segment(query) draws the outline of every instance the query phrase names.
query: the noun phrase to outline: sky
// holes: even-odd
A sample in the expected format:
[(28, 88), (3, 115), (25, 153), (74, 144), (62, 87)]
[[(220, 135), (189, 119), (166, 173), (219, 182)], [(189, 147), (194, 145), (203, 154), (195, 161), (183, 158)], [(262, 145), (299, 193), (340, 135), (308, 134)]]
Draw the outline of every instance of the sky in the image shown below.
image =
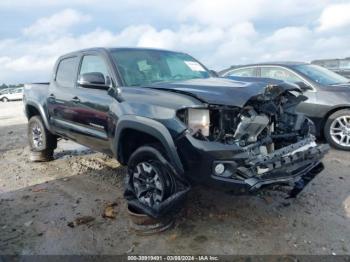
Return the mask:
[(342, 58), (350, 56), (350, 0), (246, 0), (242, 1), (234, 0), (150, 0), (144, 1), (130, 0), (0, 0), (0, 83), (12, 84), (49, 81), (53, 65), (58, 56), (79, 49), (98, 46), (115, 47), (123, 46), (142, 47), (154, 47), (182, 51), (190, 54), (214, 70), (221, 70), (231, 65), (269, 61), (308, 61), (325, 58)]

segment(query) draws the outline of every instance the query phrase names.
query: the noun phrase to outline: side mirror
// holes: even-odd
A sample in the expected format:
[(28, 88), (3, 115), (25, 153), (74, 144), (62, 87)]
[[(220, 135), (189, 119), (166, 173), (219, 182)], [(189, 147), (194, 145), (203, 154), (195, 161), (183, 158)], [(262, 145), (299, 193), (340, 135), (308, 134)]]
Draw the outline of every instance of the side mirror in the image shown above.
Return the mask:
[(300, 81), (302, 82), (298, 82), (294, 83), (297, 84), (300, 88), (302, 91), (313, 90), (313, 88), (309, 85), (308, 85), (304, 82)]
[(89, 72), (91, 73), (86, 73), (79, 76), (79, 78), (77, 82), (79, 86), (86, 88), (91, 88), (95, 89), (108, 90), (110, 87), (106, 82), (105, 78), (103, 74), (99, 72)]

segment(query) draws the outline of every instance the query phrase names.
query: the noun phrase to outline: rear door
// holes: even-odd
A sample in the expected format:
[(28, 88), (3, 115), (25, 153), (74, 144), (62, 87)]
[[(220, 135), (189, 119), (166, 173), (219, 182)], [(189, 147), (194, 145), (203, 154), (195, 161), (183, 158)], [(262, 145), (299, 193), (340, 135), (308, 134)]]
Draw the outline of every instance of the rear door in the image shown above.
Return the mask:
[(56, 132), (63, 136), (77, 141), (77, 129), (76, 125), (79, 117), (74, 110), (75, 105), (72, 101), (72, 98), (76, 96), (76, 82), (80, 56), (76, 55), (62, 58), (58, 63), (52, 80), (50, 84), (47, 102), (49, 121)]

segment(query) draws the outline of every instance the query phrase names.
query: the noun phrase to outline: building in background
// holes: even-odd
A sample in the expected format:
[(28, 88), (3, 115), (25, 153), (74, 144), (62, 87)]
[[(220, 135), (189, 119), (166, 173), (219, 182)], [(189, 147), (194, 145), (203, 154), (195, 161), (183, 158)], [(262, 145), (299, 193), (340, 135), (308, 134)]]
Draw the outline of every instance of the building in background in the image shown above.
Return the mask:
[(342, 59), (325, 59), (315, 60), (310, 63), (315, 64), (322, 66), (339, 74), (350, 79), (350, 57)]

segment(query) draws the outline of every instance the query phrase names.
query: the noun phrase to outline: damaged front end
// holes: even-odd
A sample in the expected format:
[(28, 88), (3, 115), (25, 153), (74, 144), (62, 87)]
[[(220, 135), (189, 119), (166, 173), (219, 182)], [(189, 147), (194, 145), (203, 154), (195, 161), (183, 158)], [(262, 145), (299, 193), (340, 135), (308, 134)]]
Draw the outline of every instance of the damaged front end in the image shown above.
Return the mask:
[(277, 85), (267, 85), (263, 92), (250, 98), (243, 107), (211, 105), (204, 109), (181, 109), (177, 115), (189, 128), (185, 134), (178, 141), (178, 148), (182, 157), (188, 164), (189, 178), (199, 182), (205, 181), (207, 185), (219, 184), (223, 186), (237, 186), (247, 191), (253, 191), (270, 184), (286, 184), (294, 187), (290, 196), (295, 197), (313, 177), (323, 169), (320, 160), (329, 149), (328, 145), (316, 145), (313, 133), (314, 126), (312, 122), (302, 114), (296, 112), (296, 106), (306, 98), (298, 87), (288, 83), (281, 83)]
[[(179, 93), (194, 97), (198, 102), (192, 107), (183, 108), (176, 111), (176, 118), (167, 119), (170, 128), (181, 126), (181, 132), (174, 132), (171, 143), (174, 143), (174, 150), (183, 166), (183, 172), (178, 172), (174, 166), (174, 161), (161, 149), (146, 146), (136, 150), (130, 158), (128, 165), (127, 187), (125, 193), (129, 205), (153, 217), (160, 217), (175, 211), (181, 206), (192, 184), (205, 184), (211, 187), (217, 186), (241, 193), (252, 192), (268, 185), (287, 185), (292, 186), (289, 197), (296, 197), (303, 189), (323, 168), (320, 160), (329, 149), (327, 145), (316, 145), (313, 133), (313, 123), (302, 114), (296, 112), (296, 106), (306, 98), (298, 87), (294, 85), (281, 82), (277, 85), (264, 85), (264, 88), (256, 84), (250, 85), (249, 90), (242, 88), (228, 86), (219, 88), (220, 92), (213, 87), (202, 92), (199, 87), (187, 88), (160, 88), (167, 91)], [(229, 94), (232, 98), (232, 102), (226, 97), (220, 105), (219, 92)], [(232, 97), (237, 89), (238, 98)], [(215, 99), (210, 95), (210, 90), (214, 93)], [(225, 80), (227, 85), (232, 83)], [(151, 161), (143, 162), (146, 158)], [(254, 93), (253, 97), (248, 93)]]

